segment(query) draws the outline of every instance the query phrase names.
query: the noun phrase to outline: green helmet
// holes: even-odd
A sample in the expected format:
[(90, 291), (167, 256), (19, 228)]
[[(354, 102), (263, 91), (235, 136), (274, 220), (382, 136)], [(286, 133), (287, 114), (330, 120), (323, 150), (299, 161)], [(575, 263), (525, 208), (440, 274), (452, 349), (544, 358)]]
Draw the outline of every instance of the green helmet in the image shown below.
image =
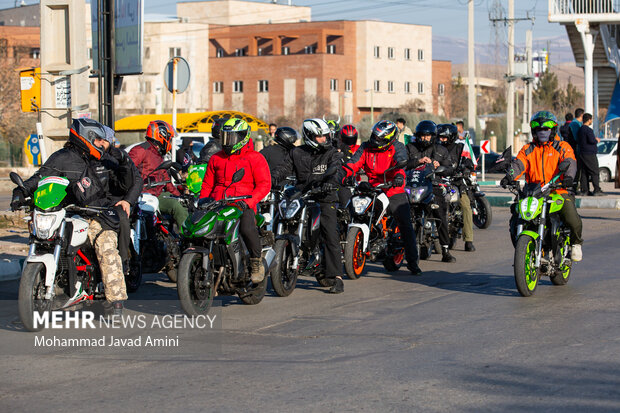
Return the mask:
[(241, 119), (235, 118), (228, 119), (222, 126), (220, 134), (221, 136), (221, 141), (224, 152), (228, 155), (230, 155), (239, 151), (250, 141), (251, 129), (247, 122)]
[(530, 126), (532, 135), (535, 140), (541, 143), (544, 143), (554, 139), (557, 134), (558, 126), (557, 118), (550, 111), (539, 111), (533, 115), (530, 121)]

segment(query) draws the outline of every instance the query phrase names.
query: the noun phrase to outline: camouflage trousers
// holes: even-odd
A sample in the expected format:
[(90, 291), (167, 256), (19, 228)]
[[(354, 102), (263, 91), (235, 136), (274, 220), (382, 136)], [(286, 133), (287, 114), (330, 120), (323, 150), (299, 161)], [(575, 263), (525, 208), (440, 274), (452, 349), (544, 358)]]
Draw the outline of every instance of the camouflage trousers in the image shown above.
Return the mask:
[(471, 202), (467, 192), (463, 191), (460, 198), (460, 205), (462, 210), (463, 224), (463, 240), (466, 242), (473, 242), (473, 212), (471, 206)]
[(108, 302), (122, 301), (127, 299), (126, 288), (122, 264), (118, 249), (118, 235), (115, 231), (109, 230), (103, 230), (101, 224), (94, 219), (90, 221), (88, 233), (88, 237), (95, 250), (103, 280), (106, 298)]

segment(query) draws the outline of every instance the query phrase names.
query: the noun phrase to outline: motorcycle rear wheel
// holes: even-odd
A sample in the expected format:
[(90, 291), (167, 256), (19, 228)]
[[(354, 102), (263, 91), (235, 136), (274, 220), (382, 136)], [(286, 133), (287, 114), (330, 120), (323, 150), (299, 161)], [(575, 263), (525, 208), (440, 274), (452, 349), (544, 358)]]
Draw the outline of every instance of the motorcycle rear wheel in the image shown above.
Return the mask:
[(213, 275), (213, 271), (211, 267), (207, 273), (202, 266), (202, 254), (192, 252), (183, 255), (179, 264), (178, 273), (177, 289), (182, 308), (190, 316), (206, 315), (210, 311), (215, 293)]
[[(550, 277), (551, 280), (554, 285), (566, 285), (569, 280), (572, 267), (572, 261), (570, 264), (566, 263), (562, 264), (558, 269), (559, 273)], [(560, 250), (560, 253), (562, 256), (570, 254), (570, 242), (569, 238), (566, 238)]]
[(363, 250), (364, 235), (360, 228), (356, 227), (353, 227), (348, 231), (344, 252), (345, 270), (349, 279), (356, 280), (360, 278), (364, 270), (366, 261), (366, 255)]
[(293, 259), (290, 241), (283, 239), (278, 239), (276, 242), (274, 247), (276, 264), (270, 275), (272, 287), (278, 296), (283, 297), (291, 295), (295, 288), (298, 276), (298, 269), (290, 269)]
[(484, 229), (488, 228), (491, 224), (492, 220), (492, 209), (490, 203), (486, 197), (475, 197), (475, 203), (478, 214), (473, 215), (473, 221), (474, 225), (480, 229)]
[(521, 235), (518, 239), (515, 249), (514, 264), (514, 274), (516, 286), (520, 294), (524, 297), (530, 297), (535, 291), (539, 281), (539, 276), (538, 269), (534, 267), (536, 260), (536, 241), (530, 235)]
[(402, 265), (404, 261), (404, 249), (401, 249), (393, 255), (386, 257), (383, 261), (383, 265), (385, 269), (389, 272), (394, 272), (398, 270)]

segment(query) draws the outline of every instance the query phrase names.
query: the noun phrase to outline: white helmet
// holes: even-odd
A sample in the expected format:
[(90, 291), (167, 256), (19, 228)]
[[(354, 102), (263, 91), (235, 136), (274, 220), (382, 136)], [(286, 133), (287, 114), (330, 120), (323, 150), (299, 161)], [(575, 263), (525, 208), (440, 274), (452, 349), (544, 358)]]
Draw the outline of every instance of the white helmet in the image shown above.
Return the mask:
[[(332, 132), (329, 126), (325, 120), (316, 118), (304, 120), (302, 127), (302, 136), (305, 144), (315, 149), (325, 149), (331, 146), (331, 138)], [(326, 138), (325, 143), (318, 143), (316, 138), (323, 136)]]

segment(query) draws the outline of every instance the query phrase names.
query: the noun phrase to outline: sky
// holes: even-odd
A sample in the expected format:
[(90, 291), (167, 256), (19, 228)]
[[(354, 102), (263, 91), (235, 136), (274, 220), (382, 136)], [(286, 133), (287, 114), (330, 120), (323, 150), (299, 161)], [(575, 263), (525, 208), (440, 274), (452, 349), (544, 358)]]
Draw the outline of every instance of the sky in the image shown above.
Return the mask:
[[(450, 60), (455, 64), (467, 62), (467, 32), (468, 10), (467, 0), (291, 0), (293, 5), (312, 7), (312, 20), (355, 20), (374, 19), (402, 23), (431, 25), (433, 29), (433, 59)], [(534, 17), (535, 21), (519, 21), (515, 27), (515, 47), (524, 47), (526, 30), (533, 29), (534, 50), (549, 47), (554, 63), (574, 61), (568, 41), (565, 28), (559, 24), (547, 22), (547, 0), (515, 0), (515, 18)], [(497, 17), (507, 17), (508, 0), (474, 0), (475, 16), (475, 40), (479, 63), (504, 63), (507, 53), (507, 29), (504, 23), (498, 23), (496, 28), (489, 20), (489, 14), (493, 13)], [(145, 14), (156, 14), (175, 15), (176, 8), (174, 0), (145, 0)], [(0, 8), (14, 7), (15, 0), (0, 0)], [(33, 0), (26, 0), (26, 4), (39, 3)], [(247, 0), (249, 1), (268, 2), (268, 0)], [(281, 4), (286, 4), (288, 0), (279, 0)]]

